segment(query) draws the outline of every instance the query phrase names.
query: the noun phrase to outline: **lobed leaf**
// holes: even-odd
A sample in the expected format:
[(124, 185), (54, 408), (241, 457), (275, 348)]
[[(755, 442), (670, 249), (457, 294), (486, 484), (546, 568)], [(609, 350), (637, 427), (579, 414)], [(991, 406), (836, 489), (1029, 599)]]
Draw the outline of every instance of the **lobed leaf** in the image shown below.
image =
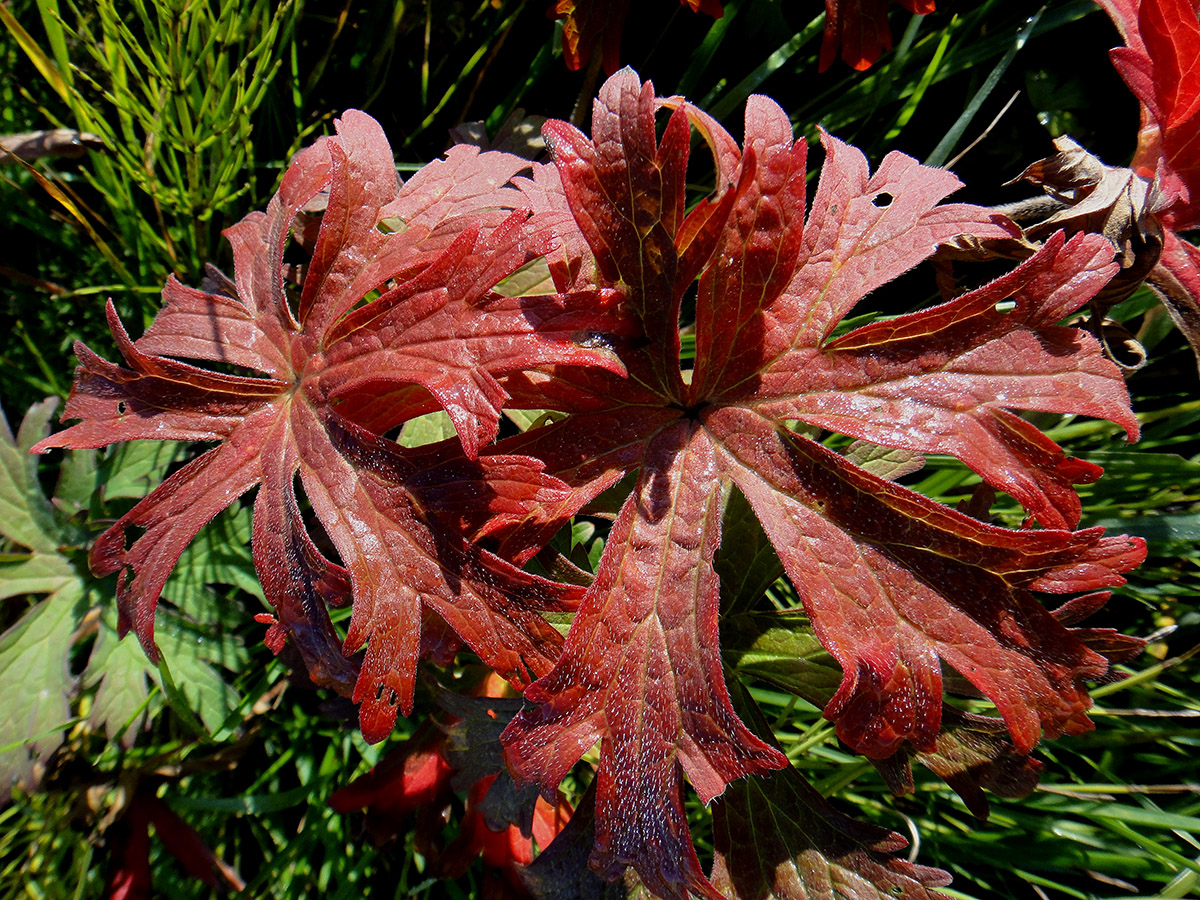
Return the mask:
[[(256, 485), (253, 561), (274, 614), (267, 640), (278, 651), (285, 636), (294, 641), (314, 679), (361, 702), (363, 732), (373, 742), (389, 734), (398, 710), (411, 710), (417, 658), (455, 645), (446, 626), (519, 686), (548, 669), (562, 639), (539, 611), (573, 607), (580, 591), (538, 579), (467, 543), (458, 530), (464, 520), (521, 518), (531, 503), (567, 490), (535, 461), (510, 455), (472, 463), (497, 432), (500, 408), (509, 398), (497, 377), (541, 366), (591, 364), (620, 374), (624, 367), (605, 346), (583, 347), (575, 341), (606, 323), (581, 297), (502, 297), (490, 288), (544, 252), (548, 245), (515, 205), (522, 195), (507, 182), (528, 163), (509, 154), (460, 147), (401, 187), (380, 125), (353, 109), (338, 122), (338, 136), (322, 139), (296, 156), (265, 213), (253, 213), (226, 232), (235, 250), (233, 281), (211, 271), (202, 292), (168, 281), (163, 311), (141, 340), (130, 340), (110, 304), (109, 321), (125, 365), (113, 365), (77, 344), (81, 364), (64, 416), (83, 420), (34, 448), (99, 446), (136, 439), (218, 441), (218, 445), (179, 469), (103, 534), (92, 549), (92, 569), (100, 575), (117, 572), (120, 630), (133, 628), (153, 660), (156, 601), (183, 550), (214, 516)], [(431, 479), (427, 454), (407, 452), (380, 434), (433, 406), (448, 412), (467, 458)], [(284, 250), (302, 209), (324, 190), (328, 196), (318, 230), (296, 242), (312, 248), (297, 298), (285, 284)], [(300, 519), (297, 478), (340, 559), (321, 552)], [(170, 356), (234, 364), (263, 373), (261, 377), (216, 373)], [(327, 609), (353, 598), (354, 610), (344, 641), (331, 623)], [(467, 490), (475, 496), (469, 516), (460, 509)], [(131, 528), (142, 533), (127, 546)]]
[[(506, 534), (516, 558), (548, 539), (545, 522), (561, 521), (628, 474), (637, 473), (555, 667), (526, 690), (526, 705), (502, 735), (515, 773), (539, 784), (547, 800), (583, 752), (600, 742), (592, 865), (611, 881), (630, 864), (650, 891), (665, 897), (719, 896), (699, 869), (682, 812), (683, 775), (708, 803), (734, 782), (743, 809), (744, 775), (780, 767), (784, 759), (750, 732), (733, 711), (720, 665), (714, 559), (731, 484), (745, 498), (799, 593), (820, 643), (841, 668), (824, 710), (853, 749), (879, 759), (913, 747), (959, 780), (964, 761), (936, 756), (946, 662), (997, 704), (1021, 758), (1041, 737), (1088, 730), (1086, 680), (1102, 677), (1121, 650), (1087, 629), (1070, 629), (1040, 604), (1035, 593), (1086, 591), (1118, 584), (1146, 553), (1139, 540), (1066, 530), (1080, 519), (1073, 485), (1098, 478), (1099, 469), (1071, 458), (1013, 410), (1088, 411), (1137, 430), (1120, 374), (1088, 334), (1056, 324), (1095, 295), (1116, 269), (1103, 237), (1055, 238), (1015, 271), (933, 309), (831, 337), (862, 296), (964, 235), (1011, 238), (1012, 223), (976, 206), (940, 203), (958, 184), (954, 176), (893, 152), (872, 175), (863, 154), (825, 135), (827, 158), (811, 208), (804, 213), (804, 151), (782, 110), (762, 97), (747, 103), (744, 151), (716, 123), (678, 97), (655, 103), (652, 88), (627, 69), (608, 79), (594, 107), (591, 139), (562, 122), (545, 126), (573, 229), (546, 176), (535, 183), (542, 211), (532, 227), (561, 230), (566, 253), (550, 267), (560, 290), (612, 289), (634, 338), (614, 342), (630, 382), (601, 371), (557, 370), (541, 382), (512, 383), (516, 394), (537, 393), (538, 406), (571, 415), (498, 444), (498, 451), (534, 454), (572, 490)], [(992, 527), (872, 474), (871, 453), (838, 454), (793, 429), (795, 421), (905, 452), (954, 454), (1022, 502), (1051, 531)], [(792, 810), (803, 799), (791, 786), (790, 828), (822, 836), (821, 852), (872, 870), (886, 890), (896, 865), (869, 854), (872, 838), (842, 844), (823, 814)], [(717, 192), (688, 213), (684, 207), (689, 122), (697, 126), (718, 161)], [(679, 369), (679, 319), (682, 296), (699, 274), (694, 370)], [(663, 105), (671, 111), (659, 138), (654, 113)], [(908, 875), (910, 889), (927, 890), (929, 878)], [(594, 269), (581, 256), (580, 240), (590, 247)], [(731, 581), (731, 603), (746, 603)]]

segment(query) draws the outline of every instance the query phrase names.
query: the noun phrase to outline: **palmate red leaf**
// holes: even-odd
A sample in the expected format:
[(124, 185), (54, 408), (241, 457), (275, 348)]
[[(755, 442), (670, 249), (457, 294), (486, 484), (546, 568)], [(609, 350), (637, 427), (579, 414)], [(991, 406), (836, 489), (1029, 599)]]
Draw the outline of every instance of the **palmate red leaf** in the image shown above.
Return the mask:
[[(612, 352), (575, 343), (604, 318), (561, 297), (507, 298), (491, 294), (493, 285), (547, 249), (518, 207), (522, 195), (507, 182), (527, 163), (513, 156), (459, 146), (401, 187), (380, 125), (352, 110), (338, 124), (339, 136), (320, 140), (295, 158), (266, 213), (254, 213), (226, 232), (234, 248), (235, 278), (212, 294), (167, 282), (164, 309), (140, 341), (130, 341), (110, 304), (108, 318), (126, 366), (110, 364), (77, 344), (80, 368), (63, 418), (84, 420), (35, 447), (97, 447), (134, 438), (220, 441), (219, 445), (180, 469), (99, 538), (91, 562), (98, 574), (120, 571), (118, 598), (122, 629), (132, 628), (154, 659), (153, 614), (163, 584), (184, 547), (213, 516), (257, 484), (253, 539), (256, 568), (282, 629), (295, 641), (314, 679), (361, 702), (362, 733), (373, 742), (389, 734), (398, 710), (410, 710), (418, 654), (446, 641), (422, 641), (424, 625), (446, 623), (488, 663), (519, 686), (550, 667), (562, 639), (538, 612), (574, 606), (577, 590), (532, 577), (471, 545), (445, 522), (461, 519), (461, 493), (469, 489), (476, 507), (506, 517), (569, 492), (527, 457), (477, 455), (497, 433), (499, 409), (507, 397), (496, 376), (543, 364), (591, 364), (622, 371)], [(451, 464), (445, 454), (408, 453), (379, 433), (432, 406), (442, 406), (455, 422), (466, 456)], [(284, 250), (298, 211), (326, 187), (329, 197), (294, 310), (285, 286)], [(302, 524), (295, 492), (297, 479), (343, 562), (336, 564), (322, 555)], [(220, 374), (170, 359), (170, 355), (229, 363), (264, 373), (264, 378)], [(328, 617), (327, 605), (343, 605), (352, 594), (354, 609), (344, 646)], [(132, 527), (145, 530), (127, 549), (126, 534)], [(348, 658), (366, 644), (363, 662)]]
[[(826, 18), (819, 60), (819, 71), (823, 72), (831, 66), (840, 53), (842, 59), (855, 70), (864, 70), (870, 67), (881, 53), (892, 48), (891, 32), (887, 16), (889, 0), (825, 0)], [(925, 15), (935, 10), (935, 0), (897, 0), (903, 7), (913, 14)]]
[[(1087, 333), (1055, 324), (1098, 292), (1114, 270), (1111, 247), (1099, 236), (1058, 237), (1014, 272), (941, 306), (832, 337), (839, 323), (864, 296), (960, 235), (1011, 237), (1012, 224), (978, 207), (939, 203), (959, 184), (952, 175), (891, 153), (872, 175), (861, 153), (831, 138), (812, 209), (804, 214), (804, 151), (781, 108), (759, 96), (747, 103), (744, 153), (714, 121), (678, 98), (656, 103), (652, 88), (627, 69), (607, 81), (594, 108), (591, 140), (563, 122), (546, 128), (565, 199), (579, 231), (562, 236), (561, 247), (591, 246), (594, 268), (560, 256), (554, 269), (560, 287), (616, 290), (637, 338), (613, 344), (630, 374), (628, 381), (595, 369), (506, 383), (572, 415), (497, 446), (505, 452), (534, 453), (576, 489), (539, 521), (513, 525), (525, 544), (627, 473), (639, 470), (555, 667), (526, 691), (527, 705), (504, 733), (512, 768), (551, 796), (572, 765), (599, 740), (593, 867), (611, 879), (632, 864), (648, 888), (663, 897), (719, 896), (701, 871), (690, 843), (680, 791), (685, 774), (707, 803), (742, 775), (781, 768), (785, 758), (750, 732), (733, 711), (719, 662), (714, 554), (720, 542), (721, 512), (732, 488), (745, 495), (803, 600), (819, 639), (842, 666), (842, 682), (825, 711), (847, 744), (871, 756), (934, 750), (942, 711), (942, 663), (952, 666), (997, 704), (1021, 753), (1042, 737), (1088, 729), (1085, 680), (1103, 675), (1108, 660), (1038, 603), (1036, 593), (1084, 592), (1116, 584), (1145, 554), (1137, 540), (1069, 530), (1080, 518), (1072, 484), (1095, 479), (1100, 470), (1071, 458), (1010, 408), (1101, 415), (1137, 431), (1120, 374)], [(794, 420), (888, 446), (957, 455), (992, 485), (1017, 497), (1048, 530), (1013, 531), (989, 526), (885, 480), (788, 426)], [(719, 194), (684, 214), (690, 121), (706, 137), (717, 163)], [(699, 274), (695, 368), (685, 378), (678, 365), (680, 299)], [(532, 183), (556, 228), (570, 228), (544, 176)], [(662, 105), (673, 111), (657, 140), (654, 114)]]

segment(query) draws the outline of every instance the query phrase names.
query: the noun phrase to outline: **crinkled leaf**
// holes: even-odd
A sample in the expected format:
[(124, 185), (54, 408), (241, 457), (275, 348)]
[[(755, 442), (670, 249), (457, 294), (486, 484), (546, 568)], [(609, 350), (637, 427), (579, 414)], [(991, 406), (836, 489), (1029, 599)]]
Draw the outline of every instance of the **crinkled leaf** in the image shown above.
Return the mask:
[[(635, 336), (612, 344), (631, 376), (623, 382), (605, 372), (557, 370), (553, 379), (509, 386), (571, 416), (500, 443), (498, 451), (534, 454), (573, 488), (535, 525), (517, 524), (519, 552), (549, 538), (544, 531), (632, 472), (637, 474), (554, 669), (526, 691), (526, 706), (502, 735), (516, 774), (539, 783), (547, 799), (584, 751), (600, 742), (593, 865), (610, 880), (631, 864), (649, 888), (663, 897), (718, 896), (698, 868), (682, 812), (681, 783), (685, 774), (707, 803), (743, 775), (783, 766), (783, 756), (750, 733), (732, 709), (720, 664), (714, 560), (731, 483), (745, 497), (800, 595), (820, 645), (837, 663), (838, 681), (824, 711), (853, 749), (881, 758), (909, 746), (932, 753), (942, 719), (942, 663), (954, 667), (997, 704), (1020, 752), (1044, 736), (1089, 729), (1085, 683), (1108, 669), (1086, 630), (1070, 629), (1041, 606), (1037, 596), (1114, 586), (1145, 554), (1141, 541), (1066, 530), (1080, 519), (1073, 485), (1099, 477), (1099, 468), (1070, 457), (1012, 409), (1097, 414), (1137, 431), (1121, 376), (1088, 333), (1056, 324), (1095, 295), (1114, 272), (1111, 246), (1101, 236), (1053, 237), (1028, 261), (997, 280), (935, 308), (837, 333), (863, 296), (927, 258), (947, 241), (1013, 238), (1012, 223), (978, 207), (940, 202), (959, 185), (953, 175), (892, 152), (873, 174), (861, 152), (825, 135), (827, 156), (811, 208), (805, 213), (805, 153), (782, 109), (760, 96), (747, 103), (744, 150), (717, 123), (679, 98), (655, 102), (652, 88), (627, 69), (606, 82), (594, 107), (591, 139), (563, 122), (545, 126), (573, 229), (548, 177), (527, 185), (563, 247), (590, 246), (595, 267), (550, 258), (559, 290), (613, 290)], [(909, 453), (950, 453), (1023, 503), (1047, 529), (1012, 531), (983, 524), (870, 472), (870, 453), (837, 454), (806, 435), (825, 429)], [(690, 122), (705, 136), (717, 163), (717, 193), (688, 212), (684, 205)], [(683, 295), (697, 277), (696, 352), (689, 379), (679, 369), (679, 316)], [(842, 848), (863, 866), (877, 866), (866, 839)], [(660, 133), (654, 119), (660, 104), (672, 110)], [(739, 571), (727, 588), (740, 597)]]
[(1060, 229), (1104, 234), (1117, 250), (1121, 271), (1090, 302), (1091, 308), (1100, 314), (1127, 298), (1143, 281), (1159, 260), (1163, 245), (1163, 229), (1158, 217), (1171, 203), (1158, 185), (1138, 176), (1132, 169), (1108, 166), (1067, 136), (1055, 139), (1057, 154), (1031, 164), (1019, 177), (1039, 186), (1060, 205), (1053, 213), (1025, 227), (1026, 237), (1038, 242)]
[[(516, 516), (531, 496), (543, 501), (566, 488), (528, 459), (472, 462), (497, 432), (500, 408), (509, 397), (496, 377), (538, 366), (591, 364), (620, 373), (624, 368), (606, 346), (581, 347), (576, 340), (604, 326), (604, 315), (582, 297), (503, 297), (490, 289), (549, 248), (547, 240), (527, 225), (519, 191), (507, 182), (528, 163), (516, 156), (459, 146), (400, 186), (383, 130), (365, 114), (349, 110), (338, 124), (339, 132), (296, 155), (266, 213), (254, 213), (226, 231), (234, 252), (234, 279), (210, 273), (209, 292), (167, 282), (164, 308), (144, 336), (133, 342), (109, 306), (109, 321), (125, 364), (113, 365), (77, 344), (80, 369), (63, 418), (83, 420), (37, 447), (96, 447), (136, 439), (217, 441), (218, 445), (174, 473), (99, 538), (91, 553), (94, 572), (118, 572), (119, 627), (135, 631), (152, 660), (159, 656), (153, 637), (155, 605), (171, 570), (199, 530), (236, 499), (258, 485), (253, 531), (255, 566), (282, 633), (291, 636), (312, 676), (359, 701), (364, 735), (379, 741), (391, 730), (397, 711), (411, 709), (416, 658), (435, 644), (421, 637), (430, 615), (449, 625), (488, 663), (520, 685), (549, 668), (561, 640), (538, 612), (573, 606), (579, 591), (535, 578), (472, 546), (450, 527), (462, 489), (424, 485), (422, 463), (380, 435), (413, 416), (444, 408), (460, 437), (477, 518)], [(286, 290), (284, 254), (296, 217), (314, 196), (328, 191), (298, 299)], [(298, 480), (342, 562), (327, 560), (304, 529), (294, 491)], [(355, 606), (343, 647), (325, 608), (345, 603), (350, 593)], [(220, 374), (172, 357), (225, 362), (263, 373), (262, 377)], [(353, 654), (367, 645), (360, 670)], [(130, 528), (144, 532), (126, 547)]]

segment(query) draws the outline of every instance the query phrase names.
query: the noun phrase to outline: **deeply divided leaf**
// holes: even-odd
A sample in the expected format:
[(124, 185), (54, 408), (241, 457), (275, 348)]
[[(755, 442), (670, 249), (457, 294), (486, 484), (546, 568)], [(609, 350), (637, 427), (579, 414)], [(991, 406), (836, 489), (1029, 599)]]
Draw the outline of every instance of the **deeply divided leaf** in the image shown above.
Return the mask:
[[(546, 250), (508, 181), (528, 163), (510, 155), (459, 147), (401, 187), (381, 128), (365, 114), (350, 110), (338, 123), (339, 133), (298, 153), (265, 213), (253, 213), (226, 232), (234, 249), (234, 279), (210, 273), (208, 292), (168, 282), (164, 308), (142, 339), (131, 340), (110, 305), (108, 318), (125, 363), (116, 366), (77, 344), (80, 368), (63, 418), (83, 420), (37, 447), (95, 447), (142, 438), (217, 442), (215, 446), (174, 473), (99, 538), (91, 554), (97, 574), (117, 573), (121, 630), (134, 629), (150, 657), (157, 658), (153, 612), (166, 580), (188, 542), (218, 513), (257, 485), (253, 534), (254, 562), (281, 631), (268, 635), (291, 637), (314, 679), (360, 701), (363, 733), (373, 741), (389, 734), (397, 711), (411, 709), (417, 656), (433, 649), (422, 633), (444, 621), (488, 663), (519, 685), (548, 670), (561, 640), (538, 611), (573, 606), (577, 591), (529, 576), (466, 542), (438, 513), (443, 493), (454, 505), (456, 492), (428, 486), (428, 454), (413, 459), (382, 433), (439, 406), (447, 412), (461, 440), (476, 510), (504, 512), (533, 498), (546, 502), (566, 488), (530, 459), (474, 460), (497, 431), (500, 408), (508, 397), (496, 377), (536, 366), (591, 364), (621, 372), (621, 365), (607, 349), (579, 347), (579, 336), (604, 327), (595, 314), (559, 296), (503, 297), (490, 288)], [(324, 190), (328, 202), (311, 249), (298, 292), (287, 280), (289, 237), (299, 211)], [(302, 520), (298, 484), (340, 559), (319, 548)], [(355, 610), (344, 640), (331, 623), (328, 609), (352, 598)], [(232, 364), (262, 375), (220, 374), (174, 357)]]
[[(720, 661), (716, 557), (724, 508), (735, 490), (758, 518), (836, 671), (823, 710), (847, 745), (874, 758), (936, 751), (943, 710), (943, 665), (955, 669), (996, 705), (1021, 755), (1042, 737), (1088, 730), (1086, 681), (1104, 675), (1109, 659), (1085, 629), (1072, 629), (1046, 610), (1037, 596), (1116, 586), (1145, 553), (1142, 542), (1093, 529), (1072, 533), (1081, 513), (1073, 486), (1099, 477), (1099, 468), (1071, 458), (1016, 411), (1083, 413), (1112, 419), (1137, 436), (1123, 381), (1090, 334), (1057, 324), (1100, 290), (1115, 270), (1111, 246), (1099, 236), (1057, 237), (1007, 275), (936, 307), (837, 334), (839, 325), (864, 297), (960, 236), (1012, 237), (1012, 223), (975, 206), (941, 203), (959, 184), (953, 175), (891, 152), (873, 173), (861, 152), (825, 135), (826, 159), (811, 207), (805, 210), (805, 152), (783, 110), (763, 97), (750, 99), (742, 148), (715, 121), (680, 98), (655, 102), (652, 88), (627, 69), (608, 80), (594, 106), (591, 138), (562, 122), (545, 126), (564, 200), (554, 201), (555, 180), (538, 174), (526, 185), (566, 253), (550, 265), (561, 291), (615, 292), (629, 332), (613, 345), (630, 376), (626, 381), (604, 371), (559, 370), (552, 380), (511, 384), (569, 417), (500, 443), (505, 452), (534, 454), (571, 487), (536, 525), (531, 519), (506, 531), (514, 557), (548, 536), (548, 528), (633, 471), (637, 473), (555, 667), (526, 691), (527, 705), (504, 733), (513, 769), (551, 796), (578, 758), (599, 742), (592, 866), (611, 880), (631, 864), (647, 887), (663, 897), (718, 896), (690, 847), (681, 794), (684, 777), (707, 803), (737, 782), (736, 809), (752, 802), (741, 776), (784, 767), (783, 755), (748, 730), (731, 705)], [(980, 522), (886, 479), (903, 471), (874, 465), (878, 452), (836, 453), (814, 438), (824, 430), (903, 452), (952, 454), (1023, 505), (1043, 528), (1012, 531)], [(718, 190), (689, 211), (685, 205), (691, 124), (712, 149)], [(866, 837), (855, 848), (832, 839), (819, 852), (850, 857), (919, 891), (941, 881), (899, 869), (860, 847), (891, 848)], [(690, 369), (679, 368), (683, 296), (697, 278), (695, 357)], [(751, 884), (750, 856), (731, 851), (719, 880), (726, 885)], [(789, 812), (797, 834), (821, 831), (809, 812)], [(669, 109), (660, 133), (654, 116)]]

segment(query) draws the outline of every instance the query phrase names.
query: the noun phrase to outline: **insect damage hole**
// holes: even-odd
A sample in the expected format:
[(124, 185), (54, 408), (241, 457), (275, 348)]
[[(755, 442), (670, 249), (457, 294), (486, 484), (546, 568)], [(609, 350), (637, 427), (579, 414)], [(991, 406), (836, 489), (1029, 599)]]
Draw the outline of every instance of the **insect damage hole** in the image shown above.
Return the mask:
[(382, 683), (377, 686), (374, 700), (384, 702), (390, 707), (396, 707), (399, 702), (399, 698), (396, 692), (385, 684)]
[(881, 192), (871, 199), (872, 204), (877, 208), (886, 208), (890, 206), (894, 200), (894, 196), (888, 192)]

